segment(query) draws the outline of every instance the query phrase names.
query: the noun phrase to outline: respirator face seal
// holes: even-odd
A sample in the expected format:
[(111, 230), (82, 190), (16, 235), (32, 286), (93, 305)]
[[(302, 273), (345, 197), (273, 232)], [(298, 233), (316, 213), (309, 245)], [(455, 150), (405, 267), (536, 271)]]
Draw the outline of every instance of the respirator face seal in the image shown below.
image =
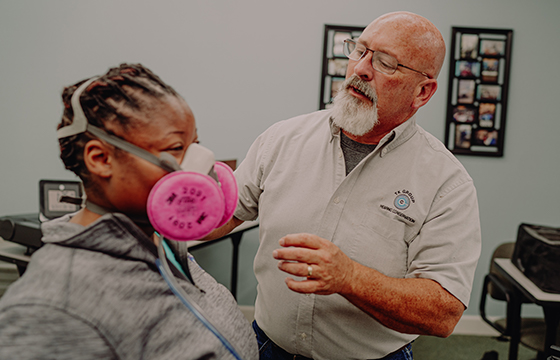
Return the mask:
[(73, 123), (58, 130), (57, 135), (59, 139), (81, 133), (88, 132), (118, 148), (141, 158), (163, 169), (169, 173), (160, 179), (151, 190), (146, 207), (149, 220), (155, 230), (168, 239), (180, 241), (198, 240), (229, 221), (232, 217), (238, 200), (238, 193), (237, 184), (231, 168), (222, 162), (216, 162), (211, 151), (198, 144), (190, 144), (180, 166), (169, 153), (162, 153), (159, 157), (133, 144), (113, 135), (109, 134), (102, 129), (89, 124), (78, 99), (83, 92), (96, 78), (92, 78), (82, 84), (74, 93), (71, 100), (74, 116)]

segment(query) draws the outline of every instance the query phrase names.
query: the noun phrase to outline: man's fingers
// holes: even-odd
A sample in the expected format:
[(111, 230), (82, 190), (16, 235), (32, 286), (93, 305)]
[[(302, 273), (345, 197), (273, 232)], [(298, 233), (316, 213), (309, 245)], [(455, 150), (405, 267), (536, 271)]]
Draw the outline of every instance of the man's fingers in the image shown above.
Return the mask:
[(294, 248), (292, 247), (290, 248), (277, 249), (273, 251), (273, 257), (278, 260), (294, 261), (308, 263), (317, 263), (319, 260), (319, 254), (316, 253), (316, 250), (314, 250), (303, 248)]
[(316, 281), (310, 280), (298, 281), (292, 278), (288, 277), (284, 280), (289, 289), (296, 292), (303, 293), (312, 293), (316, 291), (317, 287)]
[(285, 236), (279, 240), (279, 244), (284, 247), (298, 247), (314, 249), (319, 249), (321, 246), (321, 238), (311, 234), (302, 233), (298, 234), (290, 234)]
[(283, 271), (292, 275), (302, 277), (313, 278), (313, 273), (316, 273), (318, 269), (317, 266), (309, 263), (284, 261), (279, 261), (278, 268)]
[(308, 280), (298, 281), (288, 277), (284, 280), (289, 289), (295, 292), (306, 294), (311, 294), (313, 293), (319, 295), (328, 295), (333, 293), (332, 291), (326, 290), (323, 286), (320, 281), (316, 280)]

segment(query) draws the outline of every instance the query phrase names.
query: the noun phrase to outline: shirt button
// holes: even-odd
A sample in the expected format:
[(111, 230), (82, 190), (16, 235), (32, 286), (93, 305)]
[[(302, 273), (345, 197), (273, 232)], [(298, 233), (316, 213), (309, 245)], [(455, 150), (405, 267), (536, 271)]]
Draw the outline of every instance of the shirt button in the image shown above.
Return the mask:
[(337, 197), (333, 200), (335, 204), (338, 204), (340, 200), (339, 201), (339, 197)]
[(307, 336), (305, 333), (301, 333), (300, 338), (301, 336), (302, 340), (306, 340)]

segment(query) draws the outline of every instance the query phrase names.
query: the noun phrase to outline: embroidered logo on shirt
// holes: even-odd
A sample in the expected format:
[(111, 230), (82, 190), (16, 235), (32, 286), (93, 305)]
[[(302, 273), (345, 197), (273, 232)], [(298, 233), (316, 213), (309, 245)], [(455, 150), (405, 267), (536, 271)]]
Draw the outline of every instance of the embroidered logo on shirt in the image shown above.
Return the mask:
[(394, 208), (384, 205), (380, 205), (380, 208), (395, 214), (412, 223), (415, 223), (415, 219), (408, 216), (401, 212), (409, 208), (411, 204), (415, 204), (415, 200), (413, 195), (409, 190), (404, 189), (395, 192), (396, 197), (395, 198), (393, 204), (396, 207)]
[(395, 207), (399, 209), (399, 210), (403, 210), (407, 209), (410, 205), (410, 201), (411, 201), (408, 195), (404, 194), (400, 194), (402, 195), (399, 195), (395, 198), (394, 203)]
[(409, 207), (411, 203), (415, 203), (415, 199), (413, 195), (409, 190), (404, 189), (395, 192), (396, 197), (394, 201), (394, 205), (400, 210), (404, 210), (408, 208)]

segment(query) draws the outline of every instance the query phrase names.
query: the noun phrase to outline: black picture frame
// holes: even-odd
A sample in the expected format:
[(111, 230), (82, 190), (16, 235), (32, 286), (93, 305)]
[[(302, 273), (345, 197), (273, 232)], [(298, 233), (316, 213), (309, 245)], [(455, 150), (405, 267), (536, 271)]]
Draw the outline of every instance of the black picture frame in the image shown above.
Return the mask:
[(455, 154), (466, 155), (502, 157), (504, 153), (504, 148), (509, 81), (513, 33), (513, 29), (474, 28), (465, 27), (452, 27), (452, 38), (450, 52), (448, 98), (447, 104), (445, 142), (448, 149)]
[(336, 25), (324, 24), (324, 40), (323, 47), (322, 70), (319, 106), (319, 110), (330, 108), (333, 100), (336, 95), (339, 86), (345, 78), (348, 59), (344, 54), (342, 48), (344, 40), (348, 38), (358, 38), (366, 27), (354, 26)]

